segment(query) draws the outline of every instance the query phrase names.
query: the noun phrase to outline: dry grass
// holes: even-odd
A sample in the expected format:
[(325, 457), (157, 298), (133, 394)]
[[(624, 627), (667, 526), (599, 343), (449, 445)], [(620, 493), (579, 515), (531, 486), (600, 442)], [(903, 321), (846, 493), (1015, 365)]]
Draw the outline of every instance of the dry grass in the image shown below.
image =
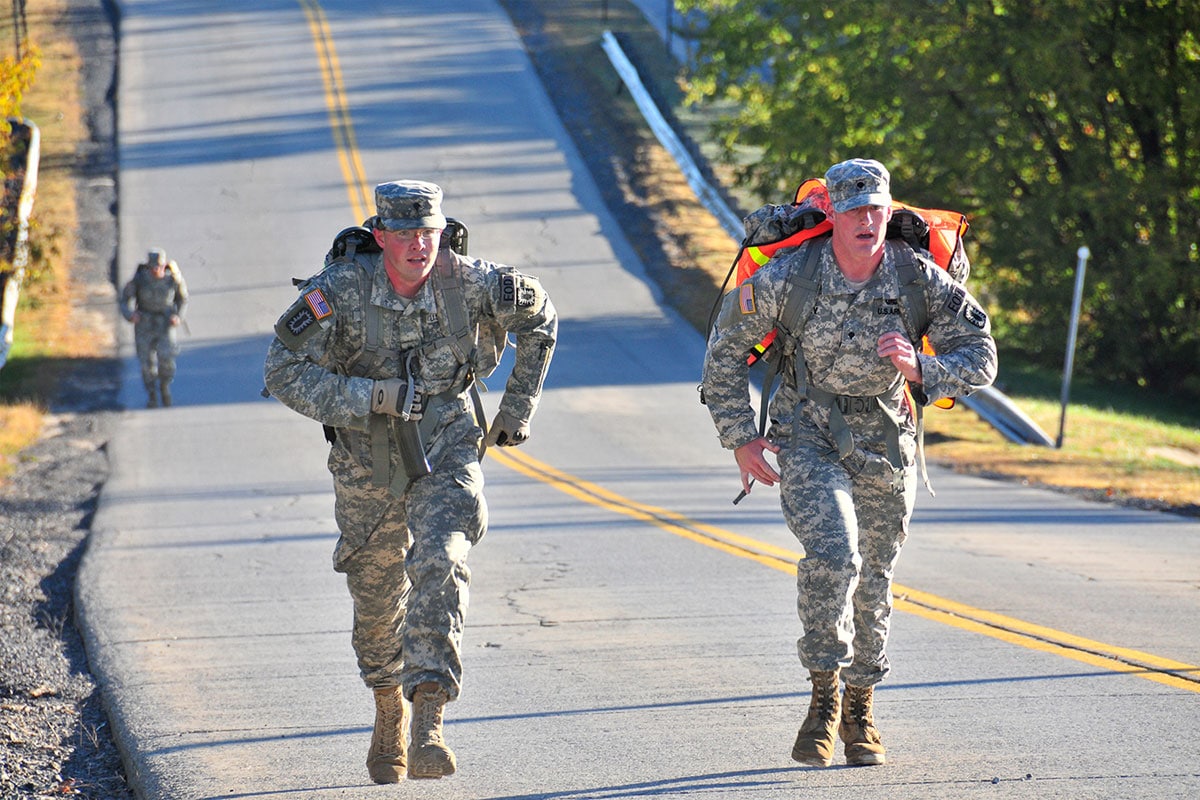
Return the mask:
[[(44, 0), (28, 8), (29, 41), (41, 50), (42, 63), (22, 104), (22, 114), (39, 126), (41, 138), (41, 162), (30, 234), (41, 251), (41, 259), (30, 267), (35, 277), (25, 282), (16, 314), (14, 345), (9, 363), (0, 374), (0, 481), (11, 468), (11, 458), (39, 435), (45, 403), (53, 389), (55, 365), (61, 359), (99, 356), (97, 337), (71, 323), (75, 305), (70, 273), (75, 251), (76, 218), (74, 172), (77, 151), (86, 134), (79, 100), (81, 61), (62, 16), (66, 6), (65, 0)], [(0, 20), (0, 41), (13, 41), (11, 15)]]
[[(1033, 484), (1073, 490), (1094, 498), (1134, 501), (1149, 507), (1168, 507), (1200, 515), (1200, 429), (1079, 405), (1069, 405), (1062, 449), (1011, 444), (970, 411), (928, 409), (926, 416), (928, 458), (965, 472), (1014, 478)], [(1015, 396), (1014, 402), (1054, 439), (1058, 434), (1060, 404), (1036, 398)]]

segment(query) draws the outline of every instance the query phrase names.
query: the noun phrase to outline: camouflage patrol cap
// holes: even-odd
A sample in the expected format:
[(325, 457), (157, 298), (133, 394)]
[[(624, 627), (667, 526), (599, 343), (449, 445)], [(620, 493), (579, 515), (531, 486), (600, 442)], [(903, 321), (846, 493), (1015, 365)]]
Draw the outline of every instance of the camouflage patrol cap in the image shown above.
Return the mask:
[(149, 251), (147, 257), (147, 264), (161, 266), (166, 264), (167, 262), (165, 251), (161, 249), (156, 248)]
[(836, 212), (841, 213), (867, 205), (890, 206), (892, 199), (890, 193), (890, 176), (888, 170), (878, 161), (867, 159), (851, 159), (832, 166), (825, 174), (825, 181), (833, 208)]
[(421, 181), (403, 180), (378, 184), (375, 188), (376, 218), (375, 227), (387, 230), (397, 230), (421, 228), (445, 229), (447, 222), (441, 210), (442, 190), (437, 184)]

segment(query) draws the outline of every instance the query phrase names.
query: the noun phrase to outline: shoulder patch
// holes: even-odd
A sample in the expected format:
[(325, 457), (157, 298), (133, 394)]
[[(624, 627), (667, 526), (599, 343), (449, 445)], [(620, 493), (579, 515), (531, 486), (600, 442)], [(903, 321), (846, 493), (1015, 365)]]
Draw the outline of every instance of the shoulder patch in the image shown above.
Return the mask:
[(756, 304), (753, 284), (747, 282), (742, 284), (739, 288), (739, 299), (738, 303), (740, 311), (744, 315), (756, 314)]
[(320, 328), (322, 323), (332, 317), (334, 312), (322, 290), (318, 288), (311, 288), (303, 293), (279, 319), (275, 325), (275, 333), (284, 345), (293, 351), (298, 349), (306, 340)]
[(332, 315), (332, 311), (321, 289), (315, 288), (310, 290), (303, 295), (305, 302), (314, 315), (316, 321), (320, 321)]
[(544, 304), (545, 299), (544, 292), (538, 280), (514, 270), (505, 270), (499, 273), (499, 305), (517, 310), (533, 310), (540, 309)]
[(946, 301), (946, 306), (953, 314), (957, 315), (962, 308), (965, 300), (966, 295), (965, 290), (960, 287), (953, 287), (949, 296)]
[(988, 320), (986, 312), (981, 308), (971, 303), (967, 303), (963, 311), (963, 316), (966, 322), (981, 330), (984, 328)]

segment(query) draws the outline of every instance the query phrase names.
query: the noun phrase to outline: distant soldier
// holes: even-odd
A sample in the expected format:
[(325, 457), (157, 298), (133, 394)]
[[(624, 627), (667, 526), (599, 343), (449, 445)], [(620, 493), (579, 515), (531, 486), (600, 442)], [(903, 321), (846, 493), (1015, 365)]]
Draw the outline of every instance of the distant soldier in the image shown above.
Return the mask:
[(164, 250), (154, 249), (149, 252), (146, 263), (139, 265), (133, 277), (123, 288), (120, 299), (120, 310), (124, 318), (135, 325), (135, 343), (143, 381), (148, 396), (147, 407), (170, 406), (172, 402), (170, 386), (176, 371), (176, 358), (178, 351), (176, 329), (180, 324), (188, 299), (187, 287), (176, 261), (168, 261)]
[[(440, 240), (450, 221), (442, 214), (442, 188), (424, 181), (392, 181), (375, 187), (376, 216), (368, 222), (370, 240), (328, 258), (326, 268), (300, 285), (300, 296), (278, 321), (265, 363), (266, 388), (285, 405), (328, 426), (332, 448), (327, 462), (335, 487), (335, 518), (341, 534), (334, 552), (334, 569), (345, 574), (353, 603), (353, 644), (363, 682), (373, 690), (377, 714), (366, 762), (370, 778), (377, 783), (394, 783), (404, 778), (439, 778), (456, 772), (456, 758), (443, 737), (443, 706), (459, 696), (462, 678), (461, 642), (470, 580), (466, 557), (488, 528), (480, 445), (519, 446), (527, 440), (556, 342), (558, 314), (539, 281), (514, 268), (462, 255)], [(492, 425), (472, 411), (471, 386), (496, 368), (509, 332), (515, 337), (515, 361)], [(406, 701), (412, 704), (411, 732), (406, 731)]]

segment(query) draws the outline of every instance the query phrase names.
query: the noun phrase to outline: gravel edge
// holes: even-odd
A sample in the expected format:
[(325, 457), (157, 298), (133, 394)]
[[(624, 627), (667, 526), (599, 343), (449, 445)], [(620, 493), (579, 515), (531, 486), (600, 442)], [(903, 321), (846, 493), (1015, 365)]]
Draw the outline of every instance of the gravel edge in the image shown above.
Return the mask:
[(63, 26), (73, 35), (84, 63), (83, 78), (89, 139), (77, 150), (75, 166), (79, 227), (72, 273), (75, 323), (93, 330), (109, 351), (105, 358), (66, 362), (38, 441), (22, 453), (0, 496), (0, 705), (0, 798), (78, 797), (93, 800), (132, 800), (119, 753), (111, 735), (100, 689), (90, 671), (83, 641), (75, 625), (75, 579), (102, 486), (110, 473), (106, 447), (119, 413), (120, 366), (115, 351), (116, 178), (115, 135), (116, 40), (113, 8), (106, 0), (68, 0)]

